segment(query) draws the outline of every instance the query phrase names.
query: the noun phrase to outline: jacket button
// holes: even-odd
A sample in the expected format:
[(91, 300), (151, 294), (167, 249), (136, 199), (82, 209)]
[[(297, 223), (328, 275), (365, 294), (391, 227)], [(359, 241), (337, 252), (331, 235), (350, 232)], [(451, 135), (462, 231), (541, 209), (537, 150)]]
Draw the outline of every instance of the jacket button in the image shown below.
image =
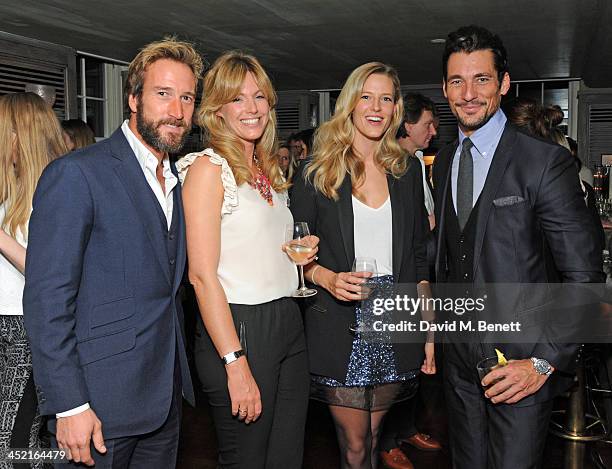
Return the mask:
[(170, 259), (169, 261), (170, 265), (174, 265), (175, 263), (175, 259)]
[(170, 240), (174, 240), (175, 236), (174, 233), (170, 233), (168, 237), (169, 237)]
[(469, 280), (469, 275), (468, 273), (464, 273), (463, 278), (467, 280), (468, 278)]
[(461, 262), (462, 261), (465, 261), (467, 259), (467, 255), (466, 254), (462, 254), (460, 257)]

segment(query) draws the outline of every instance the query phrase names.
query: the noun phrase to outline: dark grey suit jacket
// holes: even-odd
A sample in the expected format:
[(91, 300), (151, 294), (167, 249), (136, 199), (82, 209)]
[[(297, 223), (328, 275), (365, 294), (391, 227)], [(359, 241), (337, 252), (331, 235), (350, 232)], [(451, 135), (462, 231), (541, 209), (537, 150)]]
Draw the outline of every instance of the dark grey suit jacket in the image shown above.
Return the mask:
[[(586, 207), (571, 154), (563, 147), (531, 137), (518, 131), (511, 124), (507, 124), (493, 158), (485, 185), (479, 199), (474, 250), (473, 274), (474, 284), (509, 283), (517, 284), (567, 282), (600, 282), (605, 279), (602, 269), (602, 254), (597, 241), (597, 229)], [(436, 277), (441, 283), (447, 279), (447, 264), (445, 239), (446, 207), (451, 186), (451, 165), (458, 143), (456, 141), (441, 150), (435, 159), (433, 177), (437, 235)], [(578, 344), (522, 343), (499, 345), (509, 358), (528, 358), (533, 356), (546, 359), (561, 371), (571, 372), (574, 368)], [(553, 390), (548, 387), (557, 381), (557, 372), (538, 393), (539, 398), (547, 398)], [(483, 348), (484, 354), (493, 354), (494, 343), (487, 343)]]

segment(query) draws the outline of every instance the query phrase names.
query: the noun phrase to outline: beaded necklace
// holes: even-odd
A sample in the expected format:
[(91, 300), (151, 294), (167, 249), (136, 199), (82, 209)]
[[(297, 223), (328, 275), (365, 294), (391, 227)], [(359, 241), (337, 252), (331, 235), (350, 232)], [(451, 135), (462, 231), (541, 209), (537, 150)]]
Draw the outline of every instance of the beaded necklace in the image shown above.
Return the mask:
[(257, 171), (257, 175), (253, 183), (249, 184), (254, 188), (259, 191), (260, 195), (267, 201), (268, 205), (273, 206), (273, 198), (271, 190), (271, 184), (268, 178), (264, 174), (259, 161), (257, 157), (255, 151), (253, 154), (253, 161), (255, 165)]

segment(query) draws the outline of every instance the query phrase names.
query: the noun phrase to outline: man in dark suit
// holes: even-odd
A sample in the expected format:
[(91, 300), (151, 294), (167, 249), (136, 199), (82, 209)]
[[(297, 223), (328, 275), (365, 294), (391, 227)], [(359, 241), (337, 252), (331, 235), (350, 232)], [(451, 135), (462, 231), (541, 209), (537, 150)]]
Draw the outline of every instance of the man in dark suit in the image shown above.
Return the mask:
[[(601, 252), (596, 249), (596, 232), (583, 200), (571, 155), (564, 148), (521, 134), (508, 124), (499, 103), (510, 87), (506, 52), (499, 37), (480, 27), (468, 25), (448, 35), (443, 59), (444, 93), (459, 124), (458, 140), (441, 150), (434, 163), (435, 214), (438, 233), (436, 271), (438, 281), (479, 285), (497, 283), (598, 282), (603, 280)], [(481, 336), (478, 340), (444, 344), (445, 395), (448, 407), (453, 467), (458, 469), (513, 468), (536, 468), (540, 463), (552, 408), (551, 399), (570, 382), (578, 346), (541, 341), (529, 344), (507, 343), (497, 345)], [(476, 370), (476, 362), (493, 354), (495, 346), (501, 348), (512, 361), (490, 373), (481, 381)], [(493, 384), (486, 392), (482, 387)]]
[(43, 173), (35, 194), (30, 225), (24, 297), (24, 318), (32, 349), (35, 383), (42, 414), (53, 416), (50, 426), (58, 446), (67, 450), (73, 462), (107, 468), (125, 467), (170, 468), (176, 465), (180, 416), (181, 394), (193, 404), (193, 392), (184, 346), (182, 311), (177, 294), (184, 270), (186, 251), (181, 191), (174, 166), (167, 155), (179, 151), (191, 127), (197, 80), (202, 70), (202, 59), (191, 45), (169, 38), (146, 46), (129, 65), (126, 94), (131, 115), (109, 139), (53, 161)]

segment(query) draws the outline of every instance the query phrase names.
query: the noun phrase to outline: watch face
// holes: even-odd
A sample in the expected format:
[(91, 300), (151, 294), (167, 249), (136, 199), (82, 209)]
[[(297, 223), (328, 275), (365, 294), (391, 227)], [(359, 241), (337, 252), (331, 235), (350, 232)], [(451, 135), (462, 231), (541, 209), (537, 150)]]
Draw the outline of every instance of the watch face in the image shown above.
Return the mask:
[(534, 362), (534, 367), (538, 373), (543, 374), (547, 373), (550, 369), (550, 365), (547, 361), (542, 359), (539, 359)]

